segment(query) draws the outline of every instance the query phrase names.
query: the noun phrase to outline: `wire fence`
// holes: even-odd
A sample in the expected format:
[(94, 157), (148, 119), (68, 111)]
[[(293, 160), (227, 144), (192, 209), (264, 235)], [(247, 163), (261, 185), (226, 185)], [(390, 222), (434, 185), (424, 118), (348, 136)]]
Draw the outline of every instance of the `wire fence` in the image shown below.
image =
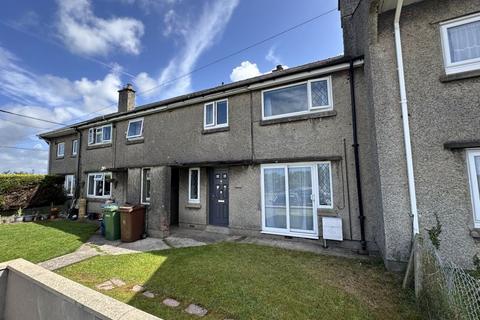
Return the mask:
[(476, 320), (480, 319), (480, 281), (452, 262), (442, 258), (428, 236), (416, 238), (419, 243), (416, 247), (420, 254), (415, 255), (419, 258), (415, 266), (417, 270), (415, 278), (416, 284), (419, 288), (419, 302), (421, 307), (425, 312), (429, 319), (461, 319)]

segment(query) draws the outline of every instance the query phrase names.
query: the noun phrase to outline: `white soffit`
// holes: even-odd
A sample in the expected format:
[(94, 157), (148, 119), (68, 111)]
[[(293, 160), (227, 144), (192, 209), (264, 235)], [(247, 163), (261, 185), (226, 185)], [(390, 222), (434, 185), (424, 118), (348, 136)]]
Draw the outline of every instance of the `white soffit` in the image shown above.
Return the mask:
[[(380, 3), (380, 13), (395, 9), (397, 5), (398, 0), (381, 0)], [(418, 2), (422, 1), (424, 0), (404, 0), (403, 2), (403, 6), (405, 6)]]

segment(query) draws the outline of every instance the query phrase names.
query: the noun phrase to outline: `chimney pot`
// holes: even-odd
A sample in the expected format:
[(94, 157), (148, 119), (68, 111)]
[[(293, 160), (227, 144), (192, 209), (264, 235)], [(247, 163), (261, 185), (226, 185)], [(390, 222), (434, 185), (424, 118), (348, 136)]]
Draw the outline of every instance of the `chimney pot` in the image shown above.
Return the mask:
[(280, 65), (277, 65), (275, 69), (271, 71), (274, 72), (280, 71), (284, 70), (282, 65), (278, 64)]
[(134, 110), (135, 106), (135, 91), (133, 88), (132, 84), (128, 83), (122, 89), (118, 91), (119, 95), (118, 104), (118, 112), (125, 112), (129, 111)]

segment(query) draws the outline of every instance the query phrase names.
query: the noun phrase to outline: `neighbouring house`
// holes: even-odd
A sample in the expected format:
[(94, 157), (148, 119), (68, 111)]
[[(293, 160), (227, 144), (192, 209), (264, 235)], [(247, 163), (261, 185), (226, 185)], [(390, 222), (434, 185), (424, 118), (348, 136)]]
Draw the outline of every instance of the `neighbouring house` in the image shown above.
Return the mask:
[(480, 202), (478, 177), (480, 173), (480, 1), (395, 1), (339, 0), (346, 55), (283, 70), (279, 68), (265, 75), (141, 106), (135, 105), (135, 92), (129, 84), (119, 92), (118, 112), (99, 117), (41, 135), (50, 145), (49, 173), (64, 175), (68, 194), (87, 198), (89, 212), (99, 212), (104, 201), (111, 198), (118, 202), (143, 203), (147, 205), (148, 235), (162, 238), (174, 226), (238, 234), (304, 238), (321, 243), (323, 230), (322, 217), (340, 217), (341, 240), (333, 244), (365, 253), (380, 253), (389, 269), (401, 269), (408, 259), (413, 234), (436, 225), (436, 215), (442, 225), (441, 252), (465, 267), (470, 266), (474, 255), (480, 251), (476, 240), (480, 235)]

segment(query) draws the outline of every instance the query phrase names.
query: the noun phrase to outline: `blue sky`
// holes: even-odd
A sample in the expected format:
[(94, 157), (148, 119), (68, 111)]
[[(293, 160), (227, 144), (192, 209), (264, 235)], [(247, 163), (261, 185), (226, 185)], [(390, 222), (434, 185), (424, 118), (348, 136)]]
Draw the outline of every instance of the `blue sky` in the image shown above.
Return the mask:
[[(343, 49), (339, 13), (335, 11), (283, 35), (167, 85), (159, 85), (279, 32), (337, 7), (337, 0), (148, 0), (63, 0), (53, 1), (16, 0), (3, 3), (0, 18), (0, 109), (11, 111), (62, 123), (72, 123), (102, 114), (116, 112), (117, 90), (126, 83), (132, 83), (137, 91), (138, 105), (238, 80), (268, 72), (278, 64), (290, 67), (342, 54)], [(40, 132), (58, 128), (54, 125), (0, 113), (0, 146), (12, 146), (37, 150), (24, 150), (0, 148), (0, 172), (7, 170), (47, 172), (47, 145), (35, 136)]]

